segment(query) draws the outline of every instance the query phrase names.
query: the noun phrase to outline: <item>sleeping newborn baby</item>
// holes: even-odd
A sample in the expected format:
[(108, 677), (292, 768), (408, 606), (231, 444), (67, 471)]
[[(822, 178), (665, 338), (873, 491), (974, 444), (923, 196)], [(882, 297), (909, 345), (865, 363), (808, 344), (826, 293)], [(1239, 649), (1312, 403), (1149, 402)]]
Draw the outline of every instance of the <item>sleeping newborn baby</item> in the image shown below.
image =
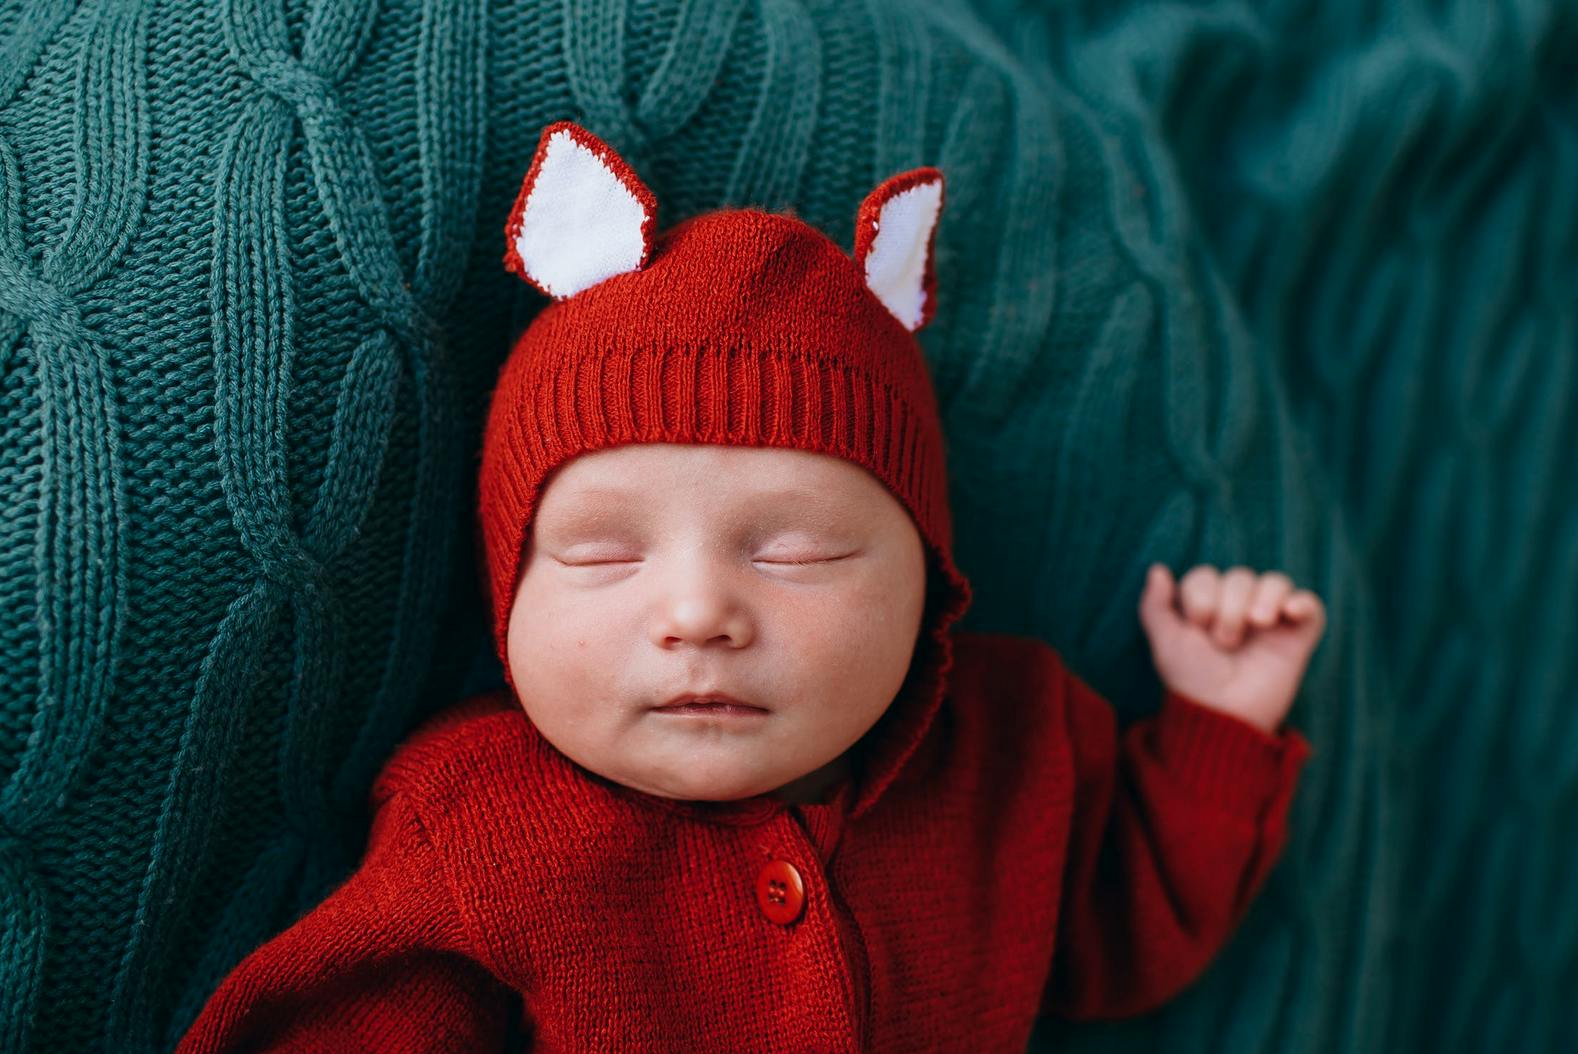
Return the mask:
[(1282, 851), (1295, 779), (1311, 747), (1296, 730), (1281, 728), (1325, 623), (1321, 601), (1280, 574), (1197, 566), (1180, 580), (1153, 564), (1137, 606), (1165, 692), (1157, 713), (1118, 732), (1114, 711), (1037, 639), (952, 629), (971, 596), (953, 560), (942, 437), (933, 390), (915, 334), (934, 314), (933, 236), (943, 201), (943, 174), (924, 167), (885, 180), (860, 207), (853, 259), (797, 217), (743, 209), (701, 214), (656, 235), (655, 197), (608, 145), (572, 122), (547, 127), (507, 225), (507, 265), (554, 299), (519, 339), (498, 377), (484, 438), (478, 513), (494, 636), (507, 686), (440, 711), (402, 744), (373, 785), (374, 823), (361, 867), (323, 903), (236, 966), (184, 1039), (181, 1051), (308, 1050), (763, 1051), (1023, 1050), (1038, 1013), (1088, 1020), (1146, 1012), (1198, 978), (1238, 923)]

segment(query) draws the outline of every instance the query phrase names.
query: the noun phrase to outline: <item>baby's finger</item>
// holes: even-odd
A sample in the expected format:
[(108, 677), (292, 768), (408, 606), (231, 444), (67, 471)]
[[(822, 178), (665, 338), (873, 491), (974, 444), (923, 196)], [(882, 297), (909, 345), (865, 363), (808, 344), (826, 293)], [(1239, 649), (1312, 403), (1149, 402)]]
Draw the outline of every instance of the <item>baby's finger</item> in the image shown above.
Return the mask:
[(1210, 565), (1198, 565), (1190, 570), (1179, 580), (1178, 591), (1185, 618), (1201, 627), (1208, 627), (1216, 611), (1220, 586), (1220, 577), (1216, 568)]
[(1214, 631), (1216, 642), (1224, 646), (1235, 646), (1242, 641), (1245, 617), (1256, 582), (1256, 575), (1248, 567), (1236, 566), (1229, 569), (1223, 577)]
[(1179, 619), (1172, 602), (1175, 586), (1169, 569), (1163, 564), (1153, 563), (1148, 570), (1139, 605), (1139, 616), (1147, 631), (1153, 633), (1164, 631), (1168, 623)]
[(1248, 619), (1255, 627), (1270, 627), (1278, 621), (1284, 601), (1294, 588), (1291, 579), (1284, 573), (1273, 571), (1262, 574), (1256, 585), (1249, 607)]
[(1318, 597), (1311, 591), (1302, 589), (1293, 593), (1283, 602), (1282, 611), (1293, 621), (1310, 621), (1320, 625), (1324, 625), (1324, 606)]

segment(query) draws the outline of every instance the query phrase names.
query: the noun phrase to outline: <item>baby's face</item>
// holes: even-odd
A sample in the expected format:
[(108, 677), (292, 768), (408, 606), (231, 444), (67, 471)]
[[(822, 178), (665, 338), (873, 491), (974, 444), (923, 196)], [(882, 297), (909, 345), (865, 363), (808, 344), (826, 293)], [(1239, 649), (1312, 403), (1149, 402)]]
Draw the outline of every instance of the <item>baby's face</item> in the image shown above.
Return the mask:
[[(507, 660), (522, 706), (541, 733), (564, 754), (600, 776), (654, 795), (684, 800), (731, 800), (771, 791), (791, 800), (841, 770), (845, 752), (880, 718), (903, 684), (922, 624), (927, 564), (920, 536), (902, 505), (872, 474), (842, 459), (802, 451), (713, 445), (628, 445), (579, 456), (553, 473), (539, 500), (508, 625)], [(657, 708), (690, 693), (726, 695), (757, 709), (747, 713), (665, 711)]]

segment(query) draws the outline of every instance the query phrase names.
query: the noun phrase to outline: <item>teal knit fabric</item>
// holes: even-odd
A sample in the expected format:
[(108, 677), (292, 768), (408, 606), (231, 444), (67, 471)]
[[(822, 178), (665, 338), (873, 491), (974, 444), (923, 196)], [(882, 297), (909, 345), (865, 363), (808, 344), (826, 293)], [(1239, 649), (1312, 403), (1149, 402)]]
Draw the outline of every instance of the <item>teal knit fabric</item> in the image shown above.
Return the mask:
[(489, 669), (469, 520), (481, 410), (509, 337), (543, 301), (501, 269), (501, 227), (542, 125), (571, 117), (609, 140), (657, 192), (662, 226), (718, 204), (792, 207), (849, 249), (858, 200), (886, 174), (929, 162), (951, 181), (938, 240), (939, 313), (923, 334), (948, 428), (959, 558), (979, 597), (965, 625), (1044, 637), (1130, 718), (1154, 708), (1158, 692), (1135, 610), (1146, 563), (1278, 566), (1326, 597), (1330, 626), (1291, 719), (1315, 743), (1284, 858), (1241, 929), (1198, 983), (1161, 1011), (1129, 1022), (1041, 1028), (1035, 1049), (1242, 1052), (1578, 1050), (1578, 913), (1567, 885), (1578, 870), (1578, 493), (1568, 460), (1578, 443), (1578, 8), (1554, 0), (1216, 3), (849, 0), (223, 0), (0, 0), (0, 1052), (167, 1050), (232, 965), (325, 896), (360, 857), (371, 775), (414, 722), (497, 673)]

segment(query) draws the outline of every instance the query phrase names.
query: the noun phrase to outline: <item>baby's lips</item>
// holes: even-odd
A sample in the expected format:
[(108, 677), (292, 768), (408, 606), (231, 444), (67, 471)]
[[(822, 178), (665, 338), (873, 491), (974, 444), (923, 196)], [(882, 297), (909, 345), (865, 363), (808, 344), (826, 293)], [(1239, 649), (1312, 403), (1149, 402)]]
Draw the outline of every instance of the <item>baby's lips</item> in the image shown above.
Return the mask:
[(767, 709), (725, 692), (706, 691), (704, 692), (689, 692), (681, 693), (658, 705), (653, 709), (663, 709), (695, 703), (728, 705), (768, 712)]

